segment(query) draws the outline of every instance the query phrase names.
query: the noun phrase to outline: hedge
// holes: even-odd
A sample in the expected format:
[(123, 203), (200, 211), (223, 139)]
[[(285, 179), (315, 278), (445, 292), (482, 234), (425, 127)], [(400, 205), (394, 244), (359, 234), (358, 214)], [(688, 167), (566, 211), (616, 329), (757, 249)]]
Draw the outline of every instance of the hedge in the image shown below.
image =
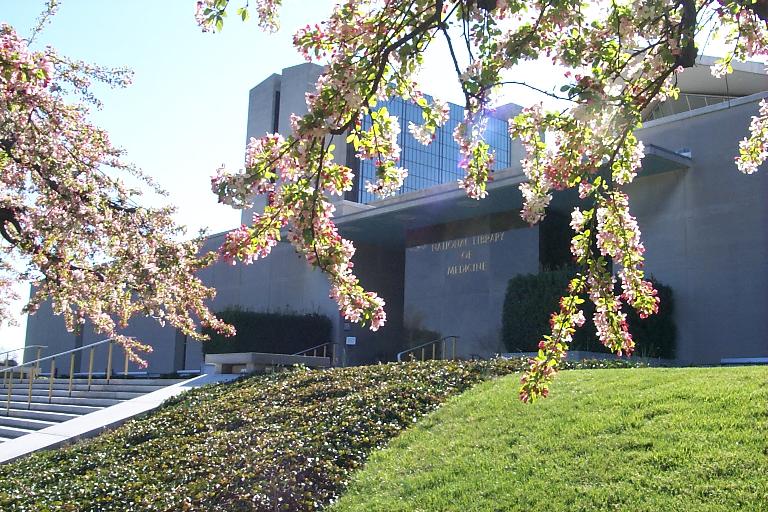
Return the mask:
[(331, 340), (332, 327), (331, 320), (326, 316), (315, 313), (308, 314), (290, 313), (257, 312), (233, 308), (229, 308), (216, 315), (236, 328), (237, 334), (233, 337), (225, 337), (210, 330), (205, 331), (212, 339), (202, 344), (204, 353), (263, 352), (267, 353), (292, 354)]
[[(551, 313), (557, 310), (560, 297), (565, 293), (568, 282), (576, 272), (572, 269), (567, 268), (517, 276), (509, 280), (502, 315), (502, 339), (507, 350), (511, 352), (536, 352), (538, 343), (544, 335), (549, 333), (549, 320)], [(630, 331), (636, 343), (636, 356), (671, 359), (675, 357), (676, 329), (673, 318), (674, 304), (671, 288), (651, 279), (658, 292), (661, 302), (659, 313), (642, 320), (632, 308), (625, 308)], [(595, 328), (591, 318), (594, 308), (588, 299), (583, 306), (587, 321), (576, 333), (569, 349), (598, 352), (609, 352), (595, 336)]]

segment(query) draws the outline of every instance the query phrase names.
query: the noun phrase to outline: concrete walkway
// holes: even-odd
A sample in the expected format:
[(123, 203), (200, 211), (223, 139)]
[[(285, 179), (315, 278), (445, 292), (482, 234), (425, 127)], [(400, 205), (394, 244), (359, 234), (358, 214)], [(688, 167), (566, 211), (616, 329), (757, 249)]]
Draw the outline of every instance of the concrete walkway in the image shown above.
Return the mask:
[(240, 376), (229, 374), (214, 374), (212, 375), (202, 375), (123, 402), (23, 436), (0, 444), (0, 464), (7, 463), (39, 450), (56, 448), (83, 438), (92, 437), (110, 428), (116, 427), (137, 416), (160, 406), (164, 401), (185, 391), (209, 384), (233, 380)]

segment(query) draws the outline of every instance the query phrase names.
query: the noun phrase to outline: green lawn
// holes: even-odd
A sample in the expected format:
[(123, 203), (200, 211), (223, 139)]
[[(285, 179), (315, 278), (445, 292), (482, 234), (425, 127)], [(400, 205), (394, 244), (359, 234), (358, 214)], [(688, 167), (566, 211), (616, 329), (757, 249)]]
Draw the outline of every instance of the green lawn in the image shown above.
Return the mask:
[(768, 369), (764, 367), (739, 368), (592, 370), (561, 372), (549, 398), (529, 407), (515, 400), (519, 380), (513, 376), (486, 382), (455, 398), (391, 442), (386, 449), (374, 452), (363, 470), (355, 475), (351, 485), (332, 511), (606, 511), (768, 511)]

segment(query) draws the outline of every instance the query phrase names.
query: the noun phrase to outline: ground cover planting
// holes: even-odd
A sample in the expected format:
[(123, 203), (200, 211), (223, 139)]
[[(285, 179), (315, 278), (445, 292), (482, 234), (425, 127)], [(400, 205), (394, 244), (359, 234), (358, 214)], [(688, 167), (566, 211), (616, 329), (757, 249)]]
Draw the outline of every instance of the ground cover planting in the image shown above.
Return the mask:
[(375, 452), (332, 511), (336, 512), (359, 511), (610, 511), (768, 511), (768, 367), (738, 368), (654, 368), (563, 372), (557, 379), (549, 398), (528, 406), (512, 399), (518, 388), (518, 378), (511, 376), (482, 383), (436, 411), (394, 440), (385, 450)]
[(230, 384), (192, 390), (151, 415), (131, 422), (116, 430), (66, 449), (37, 454), (0, 468), (0, 511), (115, 511), (194, 510), (217, 511), (260, 510), (317, 510), (332, 501), (343, 489), (351, 473), (361, 467), (370, 452), (449, 398), (487, 377), (520, 370), (522, 362), (435, 362), (395, 364), (317, 371), (297, 370), (271, 376), (253, 377)]

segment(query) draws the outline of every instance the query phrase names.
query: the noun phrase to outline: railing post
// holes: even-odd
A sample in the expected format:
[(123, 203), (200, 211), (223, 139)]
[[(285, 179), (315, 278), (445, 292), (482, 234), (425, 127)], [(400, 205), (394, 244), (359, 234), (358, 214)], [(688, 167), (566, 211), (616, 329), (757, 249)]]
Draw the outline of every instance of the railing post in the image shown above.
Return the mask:
[[(35, 369), (36, 365), (29, 368), (28, 377), (28, 409), (31, 409), (31, 402), (33, 387), (33, 383), (35, 375)], [(21, 375), (23, 378), (23, 369)]]
[(435, 343), (433, 343), (432, 346), (432, 360), (435, 360), (436, 358), (436, 348), (437, 344)]
[(452, 359), (456, 360), (456, 338), (454, 335), (452, 338)]
[(71, 352), (70, 357), (70, 369), (69, 374), (68, 393), (69, 397), (71, 397), (73, 382), (74, 371), (75, 359), (75, 354)]
[(327, 349), (328, 346), (327, 343), (323, 345), (323, 356), (321, 357), (325, 358), (326, 357)]
[(111, 378), (112, 368), (113, 343), (111, 340), (108, 344), (108, 355), (107, 362), (106, 379), (108, 385)]
[(91, 347), (90, 351), (89, 362), (88, 376), (87, 383), (87, 388), (89, 392), (91, 388), (92, 376), (94, 357), (95, 347)]
[(124, 352), (125, 356), (124, 367), (124, 377), (127, 378), (128, 374), (128, 370), (129, 362), (128, 353), (126, 349)]
[(51, 365), (49, 383), (49, 394), (48, 392), (49, 403), (52, 403), (52, 395), (53, 387), (55, 379), (55, 374), (56, 368), (55, 363), (55, 359), (54, 357), (51, 361)]
[(41, 357), (42, 347), (38, 347), (36, 351), (36, 356), (35, 373), (36, 376), (39, 372), (39, 370), (40, 366), (39, 361)]
[(425, 347), (422, 347), (421, 352), (421, 361), (424, 361), (425, 359)]
[(12, 393), (13, 384), (12, 371), (11, 374), (9, 381), (8, 390), (7, 404), (6, 411), (6, 415), (9, 416), (10, 405)]
[[(4, 367), (7, 369), (8, 368), (9, 358), (9, 352), (6, 352), (6, 355)], [(5, 385), (7, 380), (7, 376), (9, 372), (4, 372), (3, 375), (3, 384)]]

